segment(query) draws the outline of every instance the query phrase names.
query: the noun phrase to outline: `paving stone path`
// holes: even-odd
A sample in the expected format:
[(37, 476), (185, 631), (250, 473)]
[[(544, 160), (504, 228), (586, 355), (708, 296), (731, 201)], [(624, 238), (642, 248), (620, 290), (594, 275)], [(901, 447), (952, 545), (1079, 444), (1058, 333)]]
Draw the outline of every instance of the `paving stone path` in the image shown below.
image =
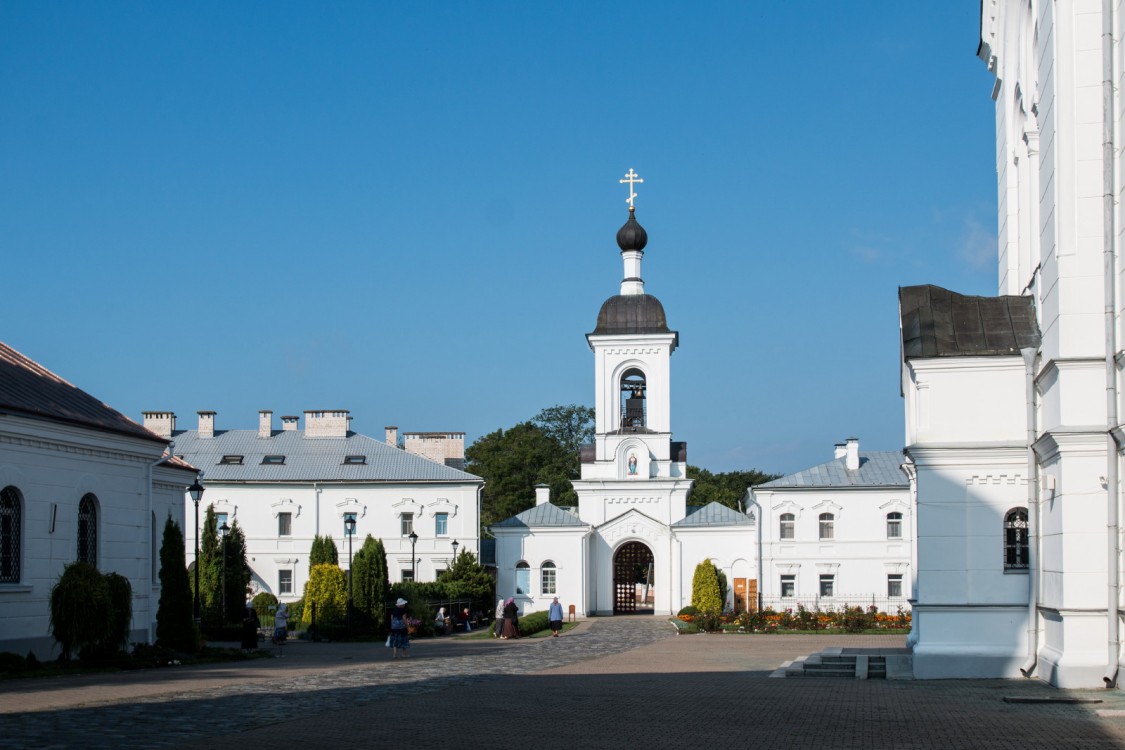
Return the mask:
[[(0, 707), (0, 748), (43, 748), (164, 747), (201, 742), (210, 737), (285, 722), (330, 711), (468, 685), (506, 675), (524, 674), (610, 655), (676, 635), (673, 627), (662, 617), (637, 617), (596, 620), (558, 638), (524, 639), (509, 642), (442, 639), (416, 642), (410, 659), (391, 660), (379, 644), (358, 644), (353, 648), (375, 656), (357, 665), (336, 661), (317, 669), (275, 675), (266, 667), (255, 678), (199, 687), (188, 682), (182, 690), (154, 690), (153, 694), (105, 699), (94, 684), (79, 706), (7, 713)], [(301, 644), (286, 648), (291, 655), (295, 649), (349, 648), (343, 644)], [(154, 679), (169, 670), (152, 670)]]

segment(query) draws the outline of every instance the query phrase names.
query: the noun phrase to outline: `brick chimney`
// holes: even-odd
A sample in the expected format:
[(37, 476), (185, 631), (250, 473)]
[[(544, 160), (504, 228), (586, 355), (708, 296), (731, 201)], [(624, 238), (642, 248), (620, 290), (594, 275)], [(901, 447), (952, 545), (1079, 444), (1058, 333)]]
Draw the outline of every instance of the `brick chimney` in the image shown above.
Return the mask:
[(385, 439), (387, 444), (393, 446), (397, 447), (397, 436), (398, 430), (397, 426), (385, 426)]
[(294, 431), (298, 430), (299, 420), (299, 416), (281, 416), (283, 431)]
[(201, 438), (213, 438), (216, 412), (212, 411), (198, 411), (198, 436)]
[(538, 506), (548, 503), (550, 499), (550, 490), (549, 485), (545, 484), (535, 484), (536, 500), (536, 505)]
[(175, 429), (176, 416), (173, 412), (159, 411), (142, 411), (143, 425), (146, 429), (163, 438), (170, 439)]
[(272, 411), (268, 410), (259, 410), (259, 438), (268, 438), (272, 436)]
[(310, 410), (304, 411), (305, 419), (305, 425), (304, 438), (342, 438), (347, 437), (350, 419), (348, 410), (315, 411)]
[(858, 438), (848, 438), (846, 444), (845, 466), (848, 471), (854, 471), (859, 469), (860, 465), (859, 446), (859, 442)]

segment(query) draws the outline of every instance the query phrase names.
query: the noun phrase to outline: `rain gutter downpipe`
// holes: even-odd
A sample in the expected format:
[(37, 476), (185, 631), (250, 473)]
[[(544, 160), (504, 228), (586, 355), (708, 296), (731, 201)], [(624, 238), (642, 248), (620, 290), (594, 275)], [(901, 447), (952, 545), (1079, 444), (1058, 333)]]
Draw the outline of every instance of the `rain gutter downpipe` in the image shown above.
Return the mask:
[(1103, 680), (1107, 688), (1116, 687), (1120, 661), (1119, 566), (1120, 550), (1119, 535), (1118, 442), (1114, 434), (1118, 427), (1116, 350), (1117, 334), (1116, 328), (1115, 195), (1115, 148), (1114, 35), (1114, 0), (1102, 0), (1103, 126), (1103, 219), (1105, 354), (1107, 417), (1106, 447), (1107, 451), (1106, 489), (1107, 497), (1107, 667)]
[(1027, 630), (1028, 656), (1020, 670), (1024, 677), (1031, 677), (1037, 663), (1038, 639), (1038, 595), (1039, 583), (1038, 568), (1040, 556), (1039, 539), (1038, 464), (1034, 446), (1037, 437), (1035, 367), (1037, 349), (1028, 347), (1020, 350), (1025, 365), (1027, 478), (1028, 527), (1028, 626)]

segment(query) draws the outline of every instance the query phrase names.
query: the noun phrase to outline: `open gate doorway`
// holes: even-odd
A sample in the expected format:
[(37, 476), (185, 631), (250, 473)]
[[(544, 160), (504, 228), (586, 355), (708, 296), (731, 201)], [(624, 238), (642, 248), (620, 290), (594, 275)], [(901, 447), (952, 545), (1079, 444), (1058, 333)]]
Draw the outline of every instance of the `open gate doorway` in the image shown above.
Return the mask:
[(654, 556), (652, 550), (645, 544), (633, 541), (625, 544), (616, 551), (613, 560), (614, 582), (614, 614), (651, 614), (654, 610), (655, 591), (654, 586)]

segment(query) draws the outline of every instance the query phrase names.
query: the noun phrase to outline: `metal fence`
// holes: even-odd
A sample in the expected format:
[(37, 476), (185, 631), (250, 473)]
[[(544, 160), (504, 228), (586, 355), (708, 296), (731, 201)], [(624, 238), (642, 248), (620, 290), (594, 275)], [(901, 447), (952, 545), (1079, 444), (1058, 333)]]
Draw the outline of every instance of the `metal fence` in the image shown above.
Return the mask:
[(824, 596), (808, 595), (787, 597), (773, 596), (761, 596), (761, 608), (779, 611), (790, 609), (796, 611), (800, 605), (809, 610), (832, 611), (840, 611), (848, 607), (860, 607), (867, 609), (873, 606), (880, 612), (896, 615), (900, 609), (904, 612), (911, 612), (910, 602), (904, 597), (889, 597), (872, 594), (850, 594), (846, 595)]

